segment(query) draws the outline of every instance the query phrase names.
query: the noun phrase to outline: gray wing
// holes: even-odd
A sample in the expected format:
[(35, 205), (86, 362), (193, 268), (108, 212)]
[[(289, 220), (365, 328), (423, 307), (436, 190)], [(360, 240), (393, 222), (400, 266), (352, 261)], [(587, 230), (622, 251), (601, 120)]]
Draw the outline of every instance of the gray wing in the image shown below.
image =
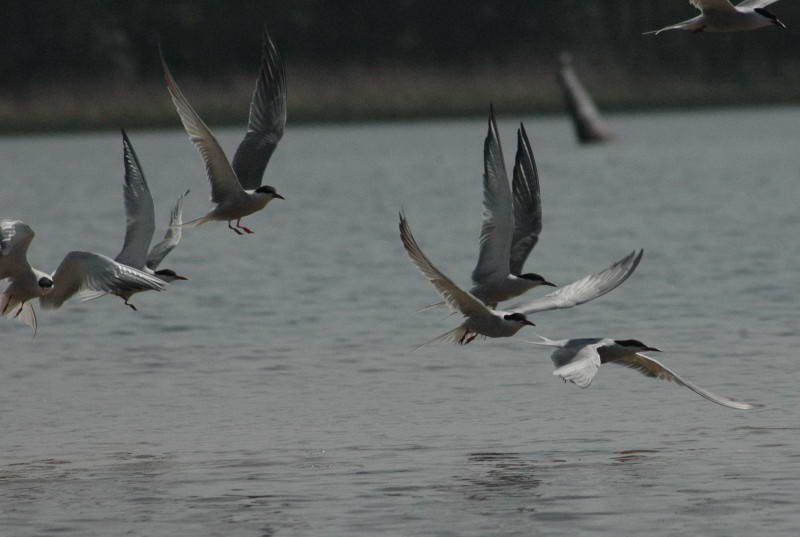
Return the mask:
[(204, 161), (208, 178), (210, 182), (212, 191), (211, 198), (213, 202), (219, 203), (228, 198), (242, 194), (243, 190), (224, 152), (210, 130), (188, 102), (175, 81), (167, 65), (159, 46), (159, 52), (168, 90), (186, 132), (202, 157)]
[(542, 229), (542, 215), (540, 190), (538, 173), (532, 149), (524, 125), (520, 124), (520, 128), (517, 133), (518, 140), (513, 179), (514, 230), (512, 239), (510, 255), (510, 273), (516, 275), (521, 274), (525, 262), (530, 253), (537, 243)]
[(88, 252), (73, 251), (66, 255), (53, 276), (53, 290), (39, 300), (44, 309), (55, 309), (59, 307), (67, 300), (80, 291), (88, 290), (113, 294), (130, 293), (149, 290), (163, 291), (166, 287), (166, 283), (154, 276), (115, 261), (105, 256)]
[(165, 238), (153, 247), (147, 257), (146, 265), (149, 269), (154, 270), (158, 267), (163, 260), (180, 242), (182, 235), (182, 204), (185, 197), (190, 193), (187, 189), (178, 199), (171, 213), (170, 224), (164, 237)]
[(8, 278), (31, 270), (30, 266), (27, 260), (27, 251), (35, 235), (31, 227), (19, 220), (5, 219), (0, 219), (0, 279)]
[(472, 274), (473, 284), (479, 285), (488, 281), (505, 279), (509, 275), (511, 242), (514, 224), (513, 201), (506, 170), (493, 108), (490, 108), (487, 134), (484, 145), (484, 166), (485, 170), (483, 179), (484, 201), (483, 221), (480, 237), (480, 250), (478, 262)]
[(708, 391), (682, 378), (655, 359), (637, 353), (613, 360), (609, 362), (627, 367), (638, 371), (646, 376), (675, 383), (691, 390), (703, 397), (713, 402), (730, 408), (744, 410), (754, 408), (756, 405), (735, 401)]
[(126, 217), (126, 230), (123, 248), (115, 259), (118, 262), (136, 268), (144, 267), (148, 252), (155, 228), (153, 200), (138, 157), (126, 133), (123, 128), (122, 133), (123, 140), (125, 176), (124, 181), (124, 201)]
[(284, 62), (265, 28), (264, 32), (261, 65), (256, 85), (251, 101), (247, 132), (235, 154), (232, 165), (243, 189), (250, 190), (258, 188), (261, 184), (264, 172), (271, 156), (283, 135), (287, 117), (287, 95), (285, 69)]
[(606, 294), (622, 284), (634, 271), (638, 265), (643, 254), (643, 249), (638, 252), (634, 251), (623, 259), (615, 263), (603, 271), (591, 274), (581, 279), (563, 287), (551, 293), (519, 307), (513, 309), (526, 315), (534, 313), (556, 309), (570, 308), (587, 302)]
[(399, 227), (402, 241), (409, 257), (436, 289), (448, 305), (451, 311), (461, 313), (466, 316), (492, 315), (487, 307), (474, 296), (460, 288), (434, 266), (419, 247), (408, 225), (405, 216), (401, 211)]
[(765, 8), (779, 0), (745, 0), (741, 2), (735, 7), (740, 8), (750, 9)]

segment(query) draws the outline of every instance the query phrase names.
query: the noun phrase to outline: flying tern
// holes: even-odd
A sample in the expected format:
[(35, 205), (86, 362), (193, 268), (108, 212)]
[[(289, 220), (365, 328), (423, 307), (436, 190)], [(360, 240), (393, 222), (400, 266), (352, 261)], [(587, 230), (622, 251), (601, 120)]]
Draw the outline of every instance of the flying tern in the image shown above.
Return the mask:
[(645, 35), (653, 34), (657, 35), (667, 30), (687, 30), (695, 33), (704, 32), (724, 32), (747, 31), (773, 25), (785, 29), (786, 25), (766, 8), (778, 0), (745, 0), (734, 6), (729, 0), (691, 0), (688, 2), (701, 11), (701, 14), (685, 21), (656, 30), (645, 32)]
[[(522, 272), (524, 264), (537, 242), (542, 229), (541, 199), (538, 172), (529, 138), (523, 125), (517, 130), (517, 149), (513, 174), (513, 189), (509, 186), (494, 111), (491, 107), (484, 147), (484, 209), (481, 233), (479, 258), (472, 275), (473, 286), (469, 292), (492, 308), (496, 308), (498, 303), (512, 299), (537, 286), (557, 286), (538, 274)], [(542, 298), (557, 296), (561, 297), (568, 296), (557, 291)], [(630, 255), (631, 262), (637, 256)], [(631, 270), (639, 263), (637, 259)], [(430, 307), (445, 304), (441, 302)]]
[(643, 251), (633, 252), (621, 260), (604, 270), (585, 277), (524, 305), (507, 310), (492, 309), (472, 294), (459, 288), (456, 284), (434, 266), (422, 251), (411, 232), (405, 215), (401, 211), (399, 225), (401, 239), (409, 257), (439, 293), (452, 311), (461, 313), (465, 318), (461, 325), (427, 343), (447, 341), (462, 344), (468, 344), (479, 335), (492, 338), (511, 337), (524, 327), (535, 325), (526, 317), (534, 313), (577, 306), (610, 292), (624, 282), (632, 273), (640, 262)]
[(187, 134), (203, 158), (211, 188), (211, 201), (217, 205), (204, 216), (188, 222), (183, 226), (194, 227), (212, 221), (227, 221), (228, 228), (239, 234), (254, 232), (240, 223), (241, 219), (262, 209), (274, 198), (284, 199), (273, 186), (261, 185), (264, 172), (268, 162), (283, 134), (286, 121), (286, 83), (284, 63), (275, 45), (265, 30), (260, 71), (252, 97), (247, 131), (235, 154), (231, 165), (213, 134), (189, 103), (175, 81), (159, 48), (160, 55), (168, 90)]
[[(538, 173), (530, 142), (523, 124), (517, 131), (517, 149), (513, 174), (513, 191), (509, 184), (493, 107), (489, 107), (488, 130), (484, 144), (483, 203), (484, 207), (478, 261), (472, 273), (473, 285), (469, 292), (484, 303), (493, 308), (500, 302), (512, 299), (538, 286), (556, 286), (537, 273), (522, 273), (525, 261), (537, 243), (542, 227), (541, 200)], [(444, 301), (427, 307), (443, 306)]]
[(712, 402), (731, 408), (743, 410), (752, 409), (755, 405), (736, 401), (714, 394), (682, 378), (658, 361), (642, 354), (642, 352), (661, 352), (656, 348), (648, 346), (637, 340), (617, 340), (606, 338), (595, 338), (560, 340), (551, 340), (540, 335), (542, 342), (529, 342), (538, 345), (555, 348), (551, 356), (556, 368), (552, 374), (586, 389), (591, 383), (601, 365), (608, 363), (624, 366), (638, 371), (646, 376), (675, 383), (691, 390)]
[(98, 293), (117, 295), (127, 302), (127, 297), (136, 292), (150, 290), (163, 291), (167, 285), (162, 279), (118, 262), (104, 255), (82, 251), (72, 251), (66, 255), (52, 277), (54, 284), (53, 290), (40, 298), (40, 304), (45, 309), (56, 309), (61, 307), (65, 301), (77, 294), (87, 298), (94, 298)]
[[(125, 172), (123, 189), (126, 218), (126, 230), (123, 248), (115, 258), (116, 262), (153, 275), (168, 283), (178, 280), (187, 280), (188, 278), (178, 275), (174, 270), (168, 269), (155, 270), (165, 257), (177, 246), (181, 239), (182, 202), (188, 191), (181, 195), (171, 213), (170, 225), (163, 240), (149, 250), (155, 228), (154, 203), (140, 161), (126, 132), (122, 129), (123, 147), (123, 159)], [(130, 290), (119, 295), (129, 307), (136, 310), (135, 306), (128, 301), (136, 291)], [(105, 292), (87, 293), (83, 297), (84, 301), (104, 296)]]
[(38, 322), (35, 310), (29, 301), (34, 298), (42, 297), (53, 290), (53, 281), (50, 275), (32, 267), (27, 260), (27, 251), (35, 235), (32, 229), (20, 220), (0, 219), (0, 280), (9, 279), (9, 284), (0, 296), (0, 315), (16, 317), (32, 328), (35, 334), (38, 326)]

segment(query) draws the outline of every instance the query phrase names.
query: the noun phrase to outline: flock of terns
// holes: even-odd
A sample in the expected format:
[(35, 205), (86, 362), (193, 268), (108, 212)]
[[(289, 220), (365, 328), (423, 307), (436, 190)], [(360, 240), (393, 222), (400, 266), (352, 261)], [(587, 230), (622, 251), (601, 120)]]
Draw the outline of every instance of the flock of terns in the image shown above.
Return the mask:
[(31, 301), (38, 298), (43, 309), (57, 309), (75, 295), (85, 301), (111, 294), (120, 297), (128, 307), (137, 310), (129, 301), (134, 294), (145, 291), (164, 291), (168, 283), (188, 279), (171, 269), (157, 269), (167, 255), (180, 243), (183, 227), (194, 227), (213, 221), (226, 221), (230, 229), (239, 235), (254, 232), (241, 224), (241, 219), (264, 208), (272, 199), (285, 199), (271, 186), (261, 184), (267, 164), (284, 131), (286, 120), (286, 83), (284, 62), (265, 30), (260, 71), (251, 102), (247, 131), (231, 163), (210, 130), (188, 102), (175, 81), (159, 48), (168, 91), (188, 135), (203, 159), (211, 187), (212, 210), (202, 217), (183, 223), (182, 218), (182, 203), (188, 189), (178, 200), (172, 212), (168, 229), (162, 241), (150, 248), (155, 229), (154, 202), (140, 162), (126, 131), (122, 131), (125, 176), (123, 188), (127, 226), (122, 250), (114, 259), (93, 252), (75, 251), (69, 252), (52, 275), (34, 268), (27, 262), (27, 250), (34, 237), (33, 229), (20, 220), (0, 218), (0, 280), (7, 279), (11, 282), (0, 296), (0, 313), (22, 320), (37, 332), (38, 320)]
[[(260, 69), (251, 101), (247, 131), (231, 162), (212, 133), (181, 92), (159, 48), (167, 89), (185, 130), (204, 162), (211, 187), (212, 209), (206, 215), (183, 223), (182, 203), (187, 191), (176, 201), (164, 239), (150, 248), (155, 229), (154, 203), (143, 170), (129, 137), (122, 131), (125, 177), (123, 190), (127, 224), (123, 248), (114, 259), (93, 252), (69, 251), (52, 275), (30, 266), (26, 254), (35, 232), (21, 220), (0, 218), (0, 279), (10, 281), (0, 296), (0, 314), (22, 320), (37, 332), (38, 320), (32, 301), (37, 298), (44, 309), (57, 309), (74, 296), (87, 300), (114, 294), (135, 310), (129, 299), (138, 292), (165, 290), (169, 283), (188, 279), (171, 269), (157, 269), (168, 254), (180, 243), (183, 228), (222, 220), (237, 235), (253, 233), (241, 219), (264, 208), (273, 199), (285, 199), (270, 185), (261, 185), (265, 169), (284, 132), (287, 116), (285, 67), (279, 52), (265, 30)], [(399, 217), (400, 237), (409, 257), (439, 293), (443, 301), (424, 309), (446, 305), (464, 318), (460, 325), (430, 341), (468, 344), (476, 338), (510, 338), (526, 326), (534, 326), (528, 316), (550, 310), (574, 307), (611, 292), (629, 278), (642, 259), (643, 250), (635, 251), (605, 269), (592, 274), (527, 303), (502, 309), (497, 306), (540, 286), (557, 287), (539, 274), (523, 273), (524, 264), (537, 242), (542, 226), (539, 178), (531, 145), (523, 124), (517, 131), (517, 148), (512, 178), (509, 182), (493, 108), (490, 109), (484, 149), (484, 210), (478, 261), (472, 275), (473, 287), (468, 291), (461, 289), (429, 260), (415, 239), (403, 211)], [(756, 406), (715, 395), (682, 378), (661, 363), (641, 353), (659, 351), (639, 341), (604, 338), (553, 340), (541, 336), (536, 345), (551, 347), (556, 376), (584, 388), (589, 386), (601, 365), (608, 363), (626, 366), (652, 377), (677, 383), (718, 404), (735, 409), (750, 409)], [(734, 6), (727, 0), (689, 0), (702, 14), (688, 20), (649, 33), (678, 29), (700, 32), (743, 31), (774, 25), (785, 29), (785, 25), (765, 8), (777, 0), (746, 0)], [(577, 87), (571, 107), (598, 116), (563, 59), (562, 83), (566, 88)]]

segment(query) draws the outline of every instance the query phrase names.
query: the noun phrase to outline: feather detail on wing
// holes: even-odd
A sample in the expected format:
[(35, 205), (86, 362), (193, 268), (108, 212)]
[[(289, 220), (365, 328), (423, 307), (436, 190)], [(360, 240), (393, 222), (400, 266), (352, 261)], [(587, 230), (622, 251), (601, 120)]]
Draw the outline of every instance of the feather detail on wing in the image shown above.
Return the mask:
[(542, 229), (542, 214), (540, 189), (538, 173), (532, 149), (524, 125), (520, 124), (517, 134), (518, 142), (513, 177), (513, 193), (514, 227), (510, 253), (510, 273), (516, 275), (521, 274), (524, 264), (530, 253), (537, 243)]
[(513, 199), (507, 175), (493, 108), (491, 107), (488, 124), (488, 130), (484, 145), (484, 172), (483, 183), (484, 201), (483, 221), (480, 237), (480, 249), (478, 262), (472, 274), (472, 280), (475, 285), (495, 280), (503, 280), (508, 276), (510, 268), (510, 256), (512, 236), (514, 231)]
[(113, 294), (131, 293), (141, 291), (150, 290), (163, 291), (166, 287), (166, 283), (156, 277), (131, 267), (116, 262), (105, 256), (88, 252), (73, 251), (66, 255), (53, 276), (53, 290), (39, 299), (43, 309), (57, 309), (67, 300), (81, 291), (88, 290)]
[(163, 240), (153, 247), (147, 257), (146, 266), (152, 270), (156, 269), (167, 255), (178, 245), (182, 237), (182, 206), (184, 198), (190, 193), (187, 189), (178, 199), (171, 212), (170, 223)]
[(451, 311), (457, 311), (465, 315), (485, 315), (490, 313), (487, 307), (474, 296), (460, 288), (434, 266), (421, 250), (409, 228), (405, 215), (401, 212), (399, 216), (399, 228), (402, 241), (408, 255), (412, 261), (431, 283), (447, 303)]
[(517, 311), (527, 315), (548, 310), (569, 308), (585, 303), (610, 292), (623, 283), (634, 271), (642, 258), (643, 250), (632, 253), (604, 270), (587, 276), (533, 301), (521, 306), (514, 307), (512, 311)]
[(19, 220), (5, 219), (0, 219), (0, 279), (7, 278), (29, 272), (31, 268), (27, 260), (27, 251), (35, 235), (32, 229), (26, 224)]
[(747, 403), (735, 401), (708, 391), (682, 378), (676, 373), (665, 366), (658, 361), (642, 354), (636, 353), (612, 360), (608, 362), (633, 369), (649, 377), (672, 382), (685, 387), (705, 398), (720, 405), (735, 409), (744, 410), (755, 408), (755, 405)]
[(160, 47), (159, 52), (168, 90), (187, 134), (203, 158), (212, 192), (211, 198), (213, 202), (219, 203), (227, 198), (243, 193), (240, 183), (221, 147), (210, 130), (191, 106), (175, 81), (167, 65)]
[(123, 145), (123, 156), (125, 173), (123, 190), (126, 219), (126, 230), (123, 248), (115, 259), (118, 262), (136, 268), (144, 267), (155, 227), (154, 218), (154, 203), (144, 173), (137, 155), (125, 131), (122, 129)]
[(260, 70), (251, 101), (247, 132), (234, 155), (232, 166), (244, 190), (255, 190), (261, 185), (265, 169), (274, 151), (283, 135), (287, 117), (287, 95), (285, 66), (280, 54), (265, 27), (263, 35), (263, 44)]

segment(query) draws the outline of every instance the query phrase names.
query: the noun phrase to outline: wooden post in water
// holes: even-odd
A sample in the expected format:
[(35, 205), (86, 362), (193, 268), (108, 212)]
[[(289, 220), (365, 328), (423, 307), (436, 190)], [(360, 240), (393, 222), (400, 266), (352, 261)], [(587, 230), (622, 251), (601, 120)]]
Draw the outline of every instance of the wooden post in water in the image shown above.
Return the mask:
[(572, 119), (578, 141), (583, 144), (609, 142), (615, 138), (600, 115), (591, 97), (579, 80), (572, 67), (572, 56), (564, 51), (560, 56), (561, 66), (558, 75), (559, 84), (562, 88), (568, 112)]

